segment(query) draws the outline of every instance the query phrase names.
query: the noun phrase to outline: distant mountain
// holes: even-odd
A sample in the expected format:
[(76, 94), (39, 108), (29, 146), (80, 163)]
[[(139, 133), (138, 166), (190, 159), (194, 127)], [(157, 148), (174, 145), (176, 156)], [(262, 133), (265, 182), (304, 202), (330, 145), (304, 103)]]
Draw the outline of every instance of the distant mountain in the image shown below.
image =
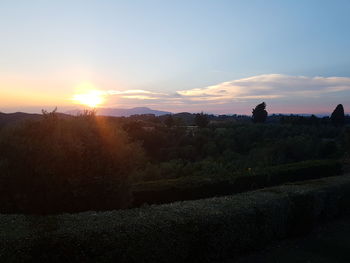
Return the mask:
[[(165, 114), (170, 114), (170, 112), (154, 110), (146, 107), (137, 107), (129, 109), (111, 108), (97, 108), (97, 115), (108, 116), (120, 117), (123, 116), (128, 117), (132, 115), (153, 114), (156, 116), (167, 115)], [(76, 115), (82, 112), (82, 110), (78, 109), (74, 110), (72, 110), (65, 113), (72, 115)]]
[[(4, 113), (0, 112), (0, 127), (4, 127), (4, 126), (16, 124), (20, 122), (23, 122), (29, 120), (39, 120), (44, 116), (41, 114), (35, 114), (21, 112), (11, 113)], [(66, 114), (61, 113), (57, 113), (57, 115), (61, 118), (71, 118), (71, 116)]]
[[(101, 108), (97, 110), (97, 115), (118, 117), (123, 116), (128, 117), (132, 115), (153, 114), (157, 116), (165, 115), (171, 113), (169, 112), (155, 110), (145, 107), (138, 107), (130, 109), (123, 109)], [(5, 126), (17, 124), (17, 123), (29, 120), (40, 120), (43, 115), (41, 114), (33, 114), (21, 112), (11, 113), (4, 113), (0, 112), (0, 128)], [(57, 113), (59, 117), (64, 118), (71, 118), (71, 115), (77, 115), (83, 111), (77, 108), (77, 110), (73, 110), (66, 113), (67, 114), (61, 113)]]
[(30, 114), (21, 112), (11, 113), (1, 113), (0, 111), (0, 126), (4, 126), (6, 125), (13, 124), (28, 120), (39, 119), (43, 116), (40, 114)]

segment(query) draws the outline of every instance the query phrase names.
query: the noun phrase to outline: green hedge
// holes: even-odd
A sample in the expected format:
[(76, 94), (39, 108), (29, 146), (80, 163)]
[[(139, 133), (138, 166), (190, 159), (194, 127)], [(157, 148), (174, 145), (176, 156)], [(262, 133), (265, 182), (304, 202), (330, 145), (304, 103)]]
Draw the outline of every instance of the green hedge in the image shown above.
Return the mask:
[(310, 231), (319, 222), (350, 213), (350, 176), (334, 177), (281, 186), (230, 196), (190, 201), (132, 209), (97, 213), (93, 212), (47, 216), (0, 215), (0, 262), (168, 262), (221, 262), (228, 260), (233, 262), (236, 256), (265, 246), (270, 242)]
[(313, 160), (283, 165), (275, 166), (256, 171), (252, 170), (242, 175), (235, 175), (231, 177), (206, 178), (202, 177), (185, 177), (176, 179), (162, 180), (140, 183), (133, 186), (133, 206), (136, 207), (146, 203), (149, 204), (155, 204), (168, 203), (176, 201), (192, 200), (216, 196), (220, 196), (252, 190), (270, 186), (273, 186), (285, 183), (319, 178), (337, 175), (341, 173), (342, 169), (342, 162), (335, 160)]

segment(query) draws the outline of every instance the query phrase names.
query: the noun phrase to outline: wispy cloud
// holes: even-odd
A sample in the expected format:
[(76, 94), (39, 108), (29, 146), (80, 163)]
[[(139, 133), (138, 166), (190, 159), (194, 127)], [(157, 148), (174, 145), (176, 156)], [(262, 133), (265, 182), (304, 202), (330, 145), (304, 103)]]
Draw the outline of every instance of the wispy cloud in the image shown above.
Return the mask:
[(314, 77), (292, 76), (277, 74), (270, 74), (268, 75), (262, 75), (220, 83), (209, 87), (178, 91), (178, 93), (192, 100), (231, 100), (268, 99), (274, 99), (293, 96), (293, 97), (306, 96), (314, 97), (315, 96), (320, 96), (326, 93), (330, 93), (349, 90), (350, 92), (350, 78), (338, 77)]
[(116, 101), (120, 105), (129, 105), (133, 106), (143, 103), (152, 106), (156, 106), (165, 109), (178, 109), (179, 112), (182, 107), (197, 109), (211, 106), (210, 109), (215, 109), (214, 105), (235, 104), (244, 103), (248, 104), (258, 100), (285, 100), (294, 101), (296, 106), (300, 98), (306, 99), (307, 98), (325, 98), (331, 94), (337, 94), (341, 92), (346, 92), (350, 99), (350, 78), (342, 77), (319, 77), (293, 76), (278, 74), (266, 74), (229, 81), (206, 87), (185, 90), (181, 90), (171, 93), (158, 92), (143, 90), (128, 90), (124, 91), (112, 90), (104, 91), (105, 96), (110, 97), (110, 102)]
[(124, 99), (129, 100), (127, 99), (138, 100), (159, 100), (165, 97), (169, 97), (169, 95), (165, 93), (156, 92), (144, 90), (136, 89), (132, 89), (134, 90), (124, 90), (126, 91), (113, 90), (101, 91), (101, 95), (108, 97), (120, 99)]

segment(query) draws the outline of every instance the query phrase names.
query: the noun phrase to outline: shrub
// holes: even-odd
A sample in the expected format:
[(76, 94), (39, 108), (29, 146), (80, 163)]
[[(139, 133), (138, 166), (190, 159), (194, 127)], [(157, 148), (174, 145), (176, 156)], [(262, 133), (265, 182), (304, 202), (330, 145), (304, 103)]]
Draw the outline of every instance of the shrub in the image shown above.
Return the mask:
[(150, 204), (155, 203), (168, 203), (183, 200), (191, 200), (232, 194), (285, 183), (320, 178), (340, 174), (342, 170), (342, 165), (339, 161), (333, 160), (315, 160), (270, 167), (263, 169), (250, 169), (246, 172), (230, 176), (220, 176), (216, 177), (200, 176), (183, 177), (177, 179), (163, 180), (134, 184), (133, 194), (134, 198), (133, 205), (138, 206), (146, 203)]
[(272, 242), (311, 231), (318, 222), (332, 219), (344, 215), (350, 215), (350, 180), (348, 176), (338, 177), (306, 182), (302, 184), (276, 187), (253, 192), (230, 196), (124, 210), (97, 213), (91, 212), (46, 216), (0, 215), (0, 262), (170, 262), (235, 262), (238, 255), (260, 249)]

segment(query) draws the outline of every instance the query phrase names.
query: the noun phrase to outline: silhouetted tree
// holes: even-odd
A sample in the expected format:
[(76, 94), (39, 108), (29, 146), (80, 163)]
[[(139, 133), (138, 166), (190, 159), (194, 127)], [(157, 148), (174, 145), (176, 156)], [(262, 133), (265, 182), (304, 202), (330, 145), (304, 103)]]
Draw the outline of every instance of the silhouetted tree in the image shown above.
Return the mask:
[(173, 115), (168, 115), (164, 122), (165, 125), (170, 128), (170, 127), (174, 126), (174, 120), (172, 116)]
[(331, 115), (331, 119), (332, 123), (336, 126), (340, 126), (344, 125), (345, 121), (344, 109), (342, 104), (339, 104), (335, 109)]
[(203, 113), (202, 111), (199, 115), (199, 113), (195, 115), (195, 124), (201, 128), (207, 127), (207, 126), (209, 123), (208, 115)]
[(252, 119), (254, 123), (264, 123), (266, 121), (268, 113), (266, 110), (266, 105), (264, 101), (263, 103), (259, 104), (254, 108), (252, 112)]

